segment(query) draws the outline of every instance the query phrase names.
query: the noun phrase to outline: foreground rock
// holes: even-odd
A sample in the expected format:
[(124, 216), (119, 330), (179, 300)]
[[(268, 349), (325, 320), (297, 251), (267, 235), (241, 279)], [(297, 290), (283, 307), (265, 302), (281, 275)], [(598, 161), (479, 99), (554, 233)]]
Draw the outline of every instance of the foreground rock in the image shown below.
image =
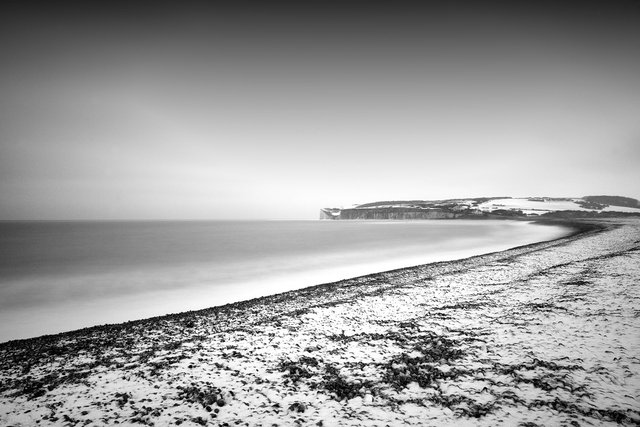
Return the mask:
[(640, 424), (640, 221), (630, 219), (607, 222), (605, 230), (456, 262), (435, 264), (374, 275), (208, 310), (86, 330), (0, 345), (0, 424), (5, 425), (296, 425), (396, 425), (402, 423), (420, 425), (589, 425)]

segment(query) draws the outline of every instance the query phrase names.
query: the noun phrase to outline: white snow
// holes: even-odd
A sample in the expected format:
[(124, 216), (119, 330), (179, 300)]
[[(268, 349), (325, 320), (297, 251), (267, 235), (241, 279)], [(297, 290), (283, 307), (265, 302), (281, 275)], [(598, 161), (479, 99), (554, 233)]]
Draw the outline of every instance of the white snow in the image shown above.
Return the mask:
[[(582, 200), (577, 198), (568, 200), (555, 200), (545, 199), (544, 201), (536, 200), (530, 200), (527, 198), (509, 198), (507, 199), (496, 199), (488, 201), (477, 206), (480, 210), (488, 212), (499, 209), (520, 210), (527, 214), (540, 214), (552, 211), (563, 211), (567, 210), (582, 211), (598, 211), (584, 208), (575, 202)], [(640, 213), (640, 208), (633, 208), (614, 206), (608, 206), (602, 210), (610, 212), (633, 212)]]

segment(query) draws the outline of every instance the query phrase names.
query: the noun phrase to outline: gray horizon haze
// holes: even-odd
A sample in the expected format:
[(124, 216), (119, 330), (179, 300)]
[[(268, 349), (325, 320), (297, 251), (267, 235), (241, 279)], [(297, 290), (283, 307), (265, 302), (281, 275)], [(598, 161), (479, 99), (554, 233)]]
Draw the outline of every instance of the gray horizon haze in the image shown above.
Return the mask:
[(0, 219), (316, 219), (320, 207), (337, 207), (380, 200), (427, 199), (491, 196), (580, 196), (606, 194), (640, 198), (640, 3), (630, 1), (588, 2), (557, 2), (327, 3), (323, 4), (241, 3), (223, 6), (206, 3), (70, 3), (4, 2), (0, 7), (0, 94)]

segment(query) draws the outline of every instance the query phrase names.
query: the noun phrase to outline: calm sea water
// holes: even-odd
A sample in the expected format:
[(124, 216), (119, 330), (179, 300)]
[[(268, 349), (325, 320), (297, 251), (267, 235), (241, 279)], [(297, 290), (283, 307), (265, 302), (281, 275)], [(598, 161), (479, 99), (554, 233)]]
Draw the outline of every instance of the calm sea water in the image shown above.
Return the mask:
[(120, 322), (180, 311), (198, 309), (396, 268), (464, 257), (558, 237), (567, 233), (566, 229), (514, 221), (459, 221), (440, 220), (404, 222), (344, 221), (233, 221), (181, 222), (0, 222), (0, 341), (36, 336), (100, 324)]

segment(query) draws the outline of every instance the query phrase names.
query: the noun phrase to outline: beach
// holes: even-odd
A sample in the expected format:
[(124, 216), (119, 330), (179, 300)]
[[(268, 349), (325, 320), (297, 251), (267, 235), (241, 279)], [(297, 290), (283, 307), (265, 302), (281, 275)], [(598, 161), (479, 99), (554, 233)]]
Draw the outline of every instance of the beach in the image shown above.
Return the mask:
[(640, 220), (631, 218), (576, 223), (584, 232), (568, 237), (454, 261), (440, 262), (374, 274), (213, 308), (0, 344), (0, 424), (9, 426), (84, 425), (418, 425), (639, 425), (640, 417)]

